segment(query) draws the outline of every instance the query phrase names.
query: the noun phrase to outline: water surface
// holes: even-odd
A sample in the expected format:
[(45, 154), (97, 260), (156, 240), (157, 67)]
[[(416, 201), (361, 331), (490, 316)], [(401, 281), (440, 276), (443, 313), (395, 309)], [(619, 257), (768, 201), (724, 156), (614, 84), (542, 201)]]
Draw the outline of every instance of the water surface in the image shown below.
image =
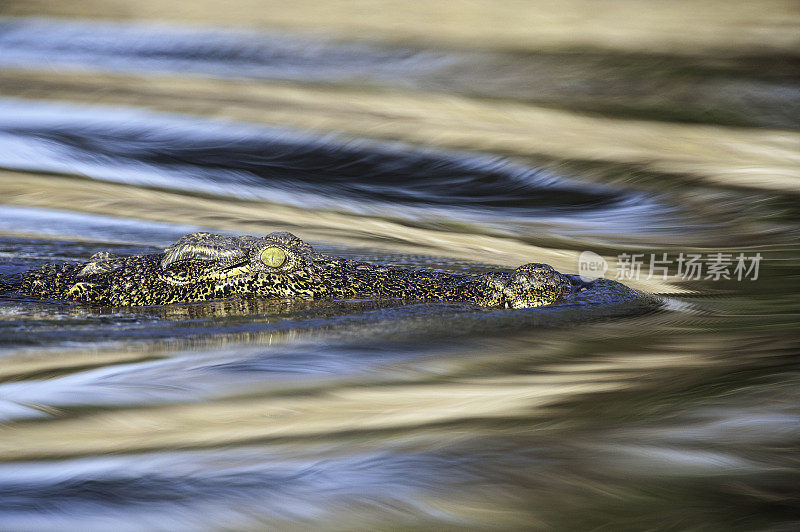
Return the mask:
[[(567, 69), (552, 55), (514, 53), (214, 28), (7, 18), (0, 25), (0, 64), (17, 69), (0, 80), (0, 277), (8, 280), (48, 262), (83, 261), (100, 250), (124, 254), (155, 253), (192, 230), (248, 235), (288, 229), (326, 253), (383, 264), (477, 273), (542, 261), (574, 275), (580, 251), (594, 250), (612, 264), (607, 277), (619, 274), (619, 254), (700, 254), (705, 268), (714, 252), (763, 256), (757, 279), (681, 279), (673, 262), (666, 277), (643, 275), (626, 283), (660, 295), (658, 306), (570, 304), (516, 311), (408, 301), (271, 301), (249, 299), (135, 308), (94, 307), (7, 293), (0, 295), (0, 528), (12, 530), (213, 530), (279, 528), (366, 529), (537, 529), (792, 530), (799, 525), (797, 452), (800, 433), (798, 342), (798, 235), (796, 191), (790, 187), (795, 119), (796, 82), (756, 64), (711, 68), (713, 54), (694, 59), (692, 76), (668, 78), (683, 96), (662, 101), (672, 106), (697, 86), (724, 86), (736, 97), (697, 96), (692, 105), (722, 108), (734, 115), (688, 115), (685, 109), (633, 122), (647, 99), (629, 86), (638, 103), (621, 111), (586, 89), (607, 55), (571, 53)], [(665, 174), (630, 162), (629, 145), (617, 145), (619, 161), (605, 153), (601, 161), (524, 151), (519, 131), (472, 146), (462, 130), (439, 120), (455, 102), (474, 97), (501, 116), (507, 102), (538, 112), (529, 80), (546, 86), (566, 130), (583, 119), (573, 93), (552, 89), (566, 80), (621, 139), (642, 135), (662, 161), (692, 161)], [(310, 117), (350, 116), (322, 100), (356, 92), (392, 103), (391, 90), (416, 91), (417, 113), (448, 135), (439, 143), (376, 132), (390, 119), (365, 106), (361, 133), (260, 120), (258, 101), (243, 96), (259, 90), (285, 90)], [(44, 68), (100, 84), (121, 72), (132, 77), (124, 105), (50, 85), (45, 96), (14, 87), (15, 76), (40, 75)], [(165, 78), (239, 81), (214, 93), (250, 116), (227, 114), (181, 84), (175, 93), (195, 110), (160, 108), (159, 97), (136, 83), (163, 83)], [(643, 56), (622, 68), (644, 88), (669, 69)], [(712, 136), (733, 152), (725, 172), (718, 172), (719, 155), (677, 133)], [(604, 140), (590, 131), (571, 138), (585, 150), (602, 150)], [(753, 82), (756, 103), (746, 105), (738, 86)], [(604, 83), (624, 94), (626, 85), (611, 75)], [(468, 106), (473, 121), (489, 120)]]

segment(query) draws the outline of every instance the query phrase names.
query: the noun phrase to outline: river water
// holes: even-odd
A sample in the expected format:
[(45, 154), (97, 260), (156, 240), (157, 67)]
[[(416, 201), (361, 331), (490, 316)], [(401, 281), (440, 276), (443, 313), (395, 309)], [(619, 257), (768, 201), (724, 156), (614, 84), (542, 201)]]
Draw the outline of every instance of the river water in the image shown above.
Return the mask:
[(0, 296), (0, 524), (4, 530), (504, 529), (793, 530), (800, 526), (800, 375), (798, 325), (800, 106), (796, 56), (639, 55), (593, 51), (540, 53), (323, 36), (298, 32), (168, 24), (9, 17), (0, 20), (0, 278), (9, 279), (48, 262), (84, 260), (100, 250), (123, 254), (156, 253), (190, 231), (260, 235), (289, 230), (326, 253), (383, 264), (475, 273), (546, 261), (564, 273), (579, 273), (579, 254), (590, 250), (609, 267), (605, 275), (663, 298), (659, 308), (555, 306), (513, 311), (478, 309), (469, 305), (387, 301), (270, 301), (253, 299), (135, 308), (92, 307), (7, 293)]

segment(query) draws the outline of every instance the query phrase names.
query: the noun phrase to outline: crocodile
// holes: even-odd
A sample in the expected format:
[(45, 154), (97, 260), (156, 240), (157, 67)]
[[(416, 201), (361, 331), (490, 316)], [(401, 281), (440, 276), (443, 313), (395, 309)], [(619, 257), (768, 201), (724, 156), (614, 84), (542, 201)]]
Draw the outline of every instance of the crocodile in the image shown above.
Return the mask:
[[(316, 251), (312, 246), (290, 233), (274, 232), (262, 237), (248, 236), (227, 236), (198, 231), (184, 236), (161, 253), (120, 257), (103, 251), (91, 256), (87, 262), (49, 264), (23, 274), (18, 282), (8, 288), (33, 296), (112, 306), (145, 306), (244, 297), (259, 297), (273, 299), (393, 299), (468, 303), (482, 307), (515, 309), (544, 306), (563, 301), (591, 286), (576, 276), (561, 274), (549, 265), (536, 263), (526, 264), (512, 271), (496, 271), (478, 274), (463, 274), (434, 270), (379, 265), (326, 255)], [(603, 280), (618, 285), (618, 290), (630, 290), (619, 283)]]

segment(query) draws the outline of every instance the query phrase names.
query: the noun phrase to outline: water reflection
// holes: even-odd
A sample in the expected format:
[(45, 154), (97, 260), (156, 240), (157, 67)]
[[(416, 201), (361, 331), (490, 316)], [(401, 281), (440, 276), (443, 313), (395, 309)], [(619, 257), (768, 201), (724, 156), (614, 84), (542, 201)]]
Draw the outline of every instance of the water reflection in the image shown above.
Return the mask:
[(727, 56), (723, 61), (696, 55), (689, 56), (660, 48), (658, 55), (606, 50), (508, 52), (483, 50), (472, 44), (467, 50), (451, 47), (423, 48), (408, 42), (387, 44), (376, 40), (331, 38), (271, 31), (236, 31), (162, 24), (95, 22), (47, 19), (0, 18), (0, 63), (7, 68), (48, 69), (241, 79), (289, 80), (295, 82), (371, 86), (392, 86), (533, 102), (547, 106), (603, 113), (609, 116), (747, 126), (798, 128), (798, 90), (792, 79), (797, 69), (791, 54)]
[(92, 107), (67, 106), (0, 99), (0, 164), (5, 167), (47, 172), (78, 173), (100, 180), (192, 192), (204, 192), (232, 198), (266, 200), (281, 204), (382, 215), (392, 214), (412, 219), (455, 211), (454, 219), (464, 220), (501, 217), (521, 220), (569, 217), (574, 223), (586, 215), (593, 224), (634, 223), (643, 216), (668, 215), (669, 208), (642, 194), (601, 185), (579, 184), (566, 177), (497, 157), (419, 149), (392, 144), (319, 137), (283, 129), (157, 114), (127, 109), (98, 111)]
[[(0, 19), (0, 89), (0, 277), (14, 277), (47, 261), (83, 260), (96, 252), (152, 253), (192, 230), (257, 234), (290, 229), (329, 253), (380, 263), (475, 273), (537, 260), (574, 274), (578, 252), (590, 248), (608, 258), (623, 252), (760, 253), (765, 257), (758, 281), (647, 279), (639, 285), (664, 297), (596, 292), (552, 307), (516, 311), (399, 301), (280, 302), (251, 299), (127, 309), (82, 306), (3, 293), (0, 297), (0, 528), (16, 530), (378, 529), (737, 530), (798, 530), (798, 275), (797, 175), (798, 107), (793, 12), (780, 2), (639, 5), (623, 2), (592, 3), (556, 2), (525, 11), (517, 3), (443, 2), (373, 11), (363, 2), (340, 3), (323, 11), (299, 1), (273, 10), (237, 4), (140, 2), (136, 6), (77, 1), (68, 3), (6, 2), (3, 12), (133, 18), (172, 14), (241, 24), (287, 16), (283, 30), (244, 31), (104, 21)], [(322, 17), (344, 35), (335, 39), (307, 25)]]
[[(8, 527), (27, 529), (48, 528), (55, 523), (66, 528), (104, 530), (111, 525), (116, 529), (186, 530), (198, 527), (248, 528), (267, 523), (309, 523), (320, 519), (348, 526), (366, 525), (388, 506), (399, 517), (417, 515), (416, 520), (429, 513), (439, 518), (448, 513), (429, 505), (427, 500), (437, 475), (451, 468), (453, 462), (438, 454), (384, 453), (360, 453), (338, 456), (334, 453), (299, 453), (271, 448), (245, 448), (229, 451), (150, 454), (62, 461), (48, 464), (20, 463), (0, 466), (0, 485), (5, 495), (0, 496), (0, 514)], [(455, 480), (469, 475), (450, 471), (450, 476)]]
[[(6, 422), (16, 419), (49, 415), (68, 416), (64, 408), (100, 406), (105, 407), (126, 405), (135, 406), (173, 402), (193, 402), (206, 399), (247, 394), (294, 394), (305, 389), (324, 389), (346, 378), (352, 379), (378, 375), (383, 379), (390, 379), (401, 362), (429, 355), (434, 350), (442, 356), (448, 351), (414, 344), (350, 344), (334, 342), (293, 342), (289, 345), (270, 347), (273, 338), (265, 339), (265, 345), (241, 344), (232, 346), (198, 349), (187, 352), (159, 352), (151, 347), (146, 360), (124, 364), (109, 364), (107, 360), (99, 367), (87, 370), (84, 365), (71, 368), (61, 365), (62, 376), (58, 376), (52, 365), (47, 379), (41, 379), (38, 371), (32, 373), (28, 361), (9, 360), (0, 377), (4, 382), (0, 383), (0, 418)], [(275, 335), (275, 344), (285, 343), (288, 338)], [(86, 361), (92, 360), (90, 356), (83, 356)]]
[[(18, 420), (4, 438), (1, 451), (12, 463), (2, 466), (4, 489), (0, 501), (4, 522), (30, 526), (43, 523), (128, 519), (132, 526), (150, 527), (152, 515), (162, 515), (172, 526), (211, 523), (228, 515), (219, 505), (247, 518), (241, 526), (311, 519), (356, 526), (382, 519), (390, 505), (393, 522), (496, 524), (498, 508), (504, 527), (536, 522), (544, 526), (583, 527), (597, 518), (584, 512), (598, 511), (643, 525), (649, 522), (644, 508), (658, 508), (665, 522), (681, 522), (675, 507), (695, 500), (693, 518), (724, 525), (740, 521), (763, 524), (759, 511), (778, 512), (791, 508), (796, 477), (792, 449), (797, 438), (796, 387), (761, 353), (778, 347), (747, 334), (725, 336), (736, 348), (734, 357), (719, 343), (720, 333), (687, 333), (687, 324), (656, 314), (633, 321), (591, 325), (571, 331), (569, 341), (559, 328), (484, 341), (390, 344), (293, 344), (271, 348), (254, 346), (168, 354), (167, 359), (104, 367), (50, 380), (28, 380), (2, 385), (1, 396), (39, 407), (40, 420)], [(724, 493), (740, 502), (734, 512), (714, 503)], [(708, 488), (721, 478), (728, 479), (722, 490)]]

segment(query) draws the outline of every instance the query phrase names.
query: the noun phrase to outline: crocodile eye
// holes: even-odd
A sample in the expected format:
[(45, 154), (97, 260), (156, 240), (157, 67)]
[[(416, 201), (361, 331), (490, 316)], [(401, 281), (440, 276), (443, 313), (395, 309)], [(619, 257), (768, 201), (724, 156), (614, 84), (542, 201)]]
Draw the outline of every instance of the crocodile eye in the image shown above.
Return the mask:
[(260, 255), (260, 260), (267, 265), (274, 268), (280, 267), (286, 260), (286, 254), (282, 249), (275, 247), (270, 247), (263, 250)]

